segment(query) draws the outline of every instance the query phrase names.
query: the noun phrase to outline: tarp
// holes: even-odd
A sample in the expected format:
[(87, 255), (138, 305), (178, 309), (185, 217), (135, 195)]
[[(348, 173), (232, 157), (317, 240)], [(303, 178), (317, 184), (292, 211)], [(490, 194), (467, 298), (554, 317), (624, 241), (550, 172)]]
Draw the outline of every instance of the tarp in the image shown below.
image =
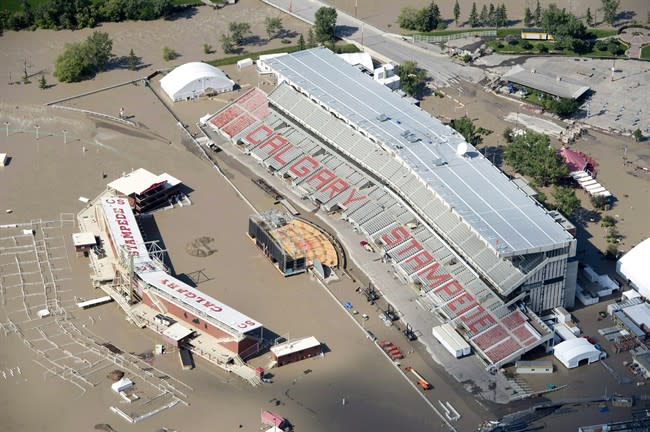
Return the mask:
[(578, 153), (563, 146), (558, 152), (563, 158), (568, 167), (569, 172), (582, 171), (587, 168), (588, 162), (585, 157)]
[(261, 416), (261, 421), (263, 424), (270, 425), (278, 427), (281, 427), (285, 420), (284, 418), (277, 414), (273, 413), (269, 411), (262, 411)]

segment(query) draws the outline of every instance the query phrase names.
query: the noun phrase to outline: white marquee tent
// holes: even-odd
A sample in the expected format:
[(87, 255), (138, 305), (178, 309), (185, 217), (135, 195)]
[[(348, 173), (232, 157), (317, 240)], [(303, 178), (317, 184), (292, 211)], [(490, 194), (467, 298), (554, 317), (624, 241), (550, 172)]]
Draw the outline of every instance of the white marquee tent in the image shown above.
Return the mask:
[(616, 267), (617, 273), (627, 280), (629, 280), (631, 285), (645, 298), (650, 298), (650, 273), (647, 268), (650, 261), (650, 237), (632, 249), (619, 259)]
[(200, 62), (191, 62), (178, 67), (161, 79), (160, 84), (162, 88), (167, 94), (172, 101), (176, 101), (193, 99), (207, 93), (221, 93), (233, 90), (235, 83), (231, 80), (219, 69), (208, 64)]
[(563, 365), (569, 369), (579, 366), (581, 361), (587, 360), (587, 364), (600, 360), (601, 355), (601, 351), (598, 350), (584, 338), (573, 338), (556, 345), (554, 349), (554, 355)]

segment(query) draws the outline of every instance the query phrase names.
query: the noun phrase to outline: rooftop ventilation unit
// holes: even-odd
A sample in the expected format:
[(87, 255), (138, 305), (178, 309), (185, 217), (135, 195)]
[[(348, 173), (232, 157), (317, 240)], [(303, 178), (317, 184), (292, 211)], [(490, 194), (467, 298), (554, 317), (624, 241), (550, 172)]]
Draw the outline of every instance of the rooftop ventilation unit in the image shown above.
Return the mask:
[(405, 137), (407, 140), (408, 141), (412, 143), (419, 141), (419, 137), (415, 134), (412, 133)]
[(383, 122), (384, 122), (390, 119), (386, 114), (380, 113), (376, 118), (378, 121)]
[(441, 158), (435, 158), (433, 161), (434, 166), (442, 166), (448, 163), (443, 159)]
[(456, 152), (457, 155), (463, 157), (465, 156), (468, 150), (468, 144), (465, 142), (460, 142), (457, 147)]
[(401, 135), (401, 136), (405, 138), (409, 136), (411, 134), (410, 130), (405, 130), (399, 134)]

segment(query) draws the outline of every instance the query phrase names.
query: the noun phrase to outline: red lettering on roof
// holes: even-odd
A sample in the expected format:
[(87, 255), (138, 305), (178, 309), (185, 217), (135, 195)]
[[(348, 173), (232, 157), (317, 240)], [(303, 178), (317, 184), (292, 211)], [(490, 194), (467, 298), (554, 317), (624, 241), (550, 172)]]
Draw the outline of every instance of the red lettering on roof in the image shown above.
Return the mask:
[(307, 183), (313, 186), (316, 190), (320, 190), (323, 187), (333, 179), (337, 176), (330, 170), (326, 168), (322, 168), (317, 172), (306, 180), (306, 184)]
[(260, 149), (271, 146), (270, 150), (267, 151), (267, 155), (269, 156), (287, 144), (287, 140), (283, 136), (279, 135), (276, 135), (271, 138), (259, 146), (259, 150)]
[(245, 139), (252, 144), (255, 145), (259, 144), (273, 134), (273, 131), (269, 127), (264, 124), (262, 124), (245, 136)]
[(407, 229), (401, 225), (395, 228), (394, 228), (388, 233), (382, 234), (381, 239), (385, 245), (389, 247), (400, 243), (409, 237), (409, 233)]
[(305, 155), (292, 164), (289, 170), (294, 173), (297, 177), (301, 178), (311, 173), (320, 166), (319, 162), (317, 161), (309, 155)]
[(486, 313), (485, 309), (479, 305), (474, 313), (470, 315), (461, 315), (460, 318), (470, 331), (474, 333), (478, 332), (479, 328), (483, 329), (491, 326), (496, 324), (496, 320), (490, 315)]
[(435, 274), (440, 266), (440, 264), (435, 261), (432, 265), (419, 272), (418, 275), (425, 283), (427, 287), (435, 288), (437, 286), (451, 279), (450, 275), (445, 273), (439, 275)]
[(367, 195), (363, 195), (355, 196), (357, 189), (353, 188), (347, 198), (341, 205), (344, 207), (348, 206), (351, 203), (357, 201), (365, 200), (367, 197)]
[(330, 191), (328, 198), (330, 200), (337, 195), (342, 192), (346, 190), (350, 185), (344, 180), (340, 178), (336, 179), (325, 186), (321, 191), (324, 192)]
[(433, 258), (431, 254), (426, 250), (421, 250), (421, 251), (410, 257), (406, 259), (405, 263), (406, 263), (411, 267), (411, 263), (415, 263), (412, 272), (416, 272), (422, 269), (426, 266), (433, 262)]
[(294, 148), (294, 146), (290, 143), (289, 143), (273, 155), (273, 160), (277, 161), (279, 163), (283, 166), (287, 164), (287, 161), (286, 161), (281, 157), (292, 148)]
[(469, 293), (465, 291), (460, 295), (456, 297), (448, 303), (447, 302), (447, 307), (458, 316), (459, 315), (469, 310), (478, 304), (477, 303), (474, 298)]
[[(437, 289), (433, 292), (439, 293), (437, 292), (444, 291), (449, 297), (453, 297), (464, 291), (464, 289), (460, 284), (460, 283), (455, 280), (452, 280), (452, 281), (445, 285), (440, 288)], [(449, 275), (445, 275), (450, 278), (451, 276)]]
[(397, 254), (399, 256), (406, 254), (413, 249), (420, 250), (424, 249), (423, 248), (419, 242), (416, 239), (412, 238), (411, 239), (407, 248), (405, 249), (400, 250)]

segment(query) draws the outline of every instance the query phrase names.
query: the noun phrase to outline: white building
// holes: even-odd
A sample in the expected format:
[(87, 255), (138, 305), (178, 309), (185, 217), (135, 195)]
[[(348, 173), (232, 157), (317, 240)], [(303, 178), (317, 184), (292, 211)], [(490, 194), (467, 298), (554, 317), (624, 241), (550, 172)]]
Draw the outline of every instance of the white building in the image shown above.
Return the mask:
[(555, 346), (554, 351), (555, 356), (565, 367), (569, 369), (577, 367), (582, 364), (590, 364), (599, 360), (605, 354), (598, 350), (584, 338), (577, 338), (568, 340), (567, 340)]
[(619, 259), (616, 266), (617, 273), (628, 281), (630, 285), (640, 293), (644, 298), (650, 298), (650, 275), (647, 268), (648, 263), (650, 263), (650, 237), (632, 249)]
[(219, 69), (208, 64), (200, 62), (191, 62), (178, 67), (161, 79), (160, 84), (162, 88), (172, 101), (189, 100), (194, 99), (205, 94), (213, 94), (227, 92), (233, 90), (235, 83), (231, 80)]
[(451, 324), (448, 323), (432, 328), (432, 334), (455, 358), (459, 358), (471, 354), (471, 347), (456, 331)]

